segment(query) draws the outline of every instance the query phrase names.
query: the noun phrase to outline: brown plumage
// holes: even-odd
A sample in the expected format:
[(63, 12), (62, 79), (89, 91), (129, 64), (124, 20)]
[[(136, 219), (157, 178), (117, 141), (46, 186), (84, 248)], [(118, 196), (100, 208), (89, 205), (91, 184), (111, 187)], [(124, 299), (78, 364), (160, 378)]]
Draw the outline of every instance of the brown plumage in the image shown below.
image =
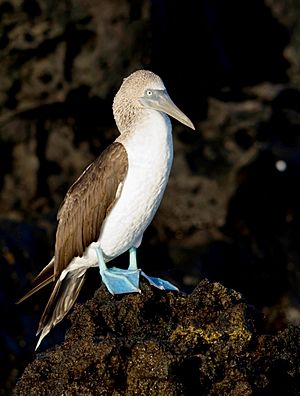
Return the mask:
[(115, 142), (108, 147), (86, 170), (69, 189), (61, 206), (57, 218), (59, 222), (56, 234), (55, 255), (54, 274), (55, 278), (64, 270), (74, 257), (82, 256), (85, 250), (90, 244), (98, 240), (102, 224), (110, 209), (114, 203), (119, 185), (123, 182), (127, 172), (128, 166), (127, 154), (125, 149), (121, 143)]
[(89, 245), (98, 240), (102, 224), (117, 198), (117, 194), (127, 173), (128, 167), (127, 152), (121, 143), (115, 142), (108, 147), (85, 171), (69, 189), (61, 206), (58, 213), (58, 226), (56, 234), (55, 253), (54, 257), (35, 279), (33, 289), (16, 303), (20, 303), (51, 282), (56, 282), (55, 286), (40, 321), (37, 335), (42, 331), (45, 335), (65, 316), (75, 302), (85, 278), (85, 272), (79, 270), (77, 276), (67, 274), (63, 283), (59, 280), (60, 275), (69, 264), (73, 258), (82, 256)]

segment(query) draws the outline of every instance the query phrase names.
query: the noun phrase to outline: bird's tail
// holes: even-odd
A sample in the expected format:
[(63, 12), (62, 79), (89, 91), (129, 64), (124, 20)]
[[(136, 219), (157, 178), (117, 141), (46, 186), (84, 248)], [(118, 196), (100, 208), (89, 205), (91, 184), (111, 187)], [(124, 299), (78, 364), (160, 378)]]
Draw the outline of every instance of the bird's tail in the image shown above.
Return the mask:
[[(74, 270), (68, 271), (65, 270), (57, 281), (39, 323), (37, 335), (40, 334), (40, 336), (36, 348), (37, 349), (43, 339), (50, 331), (53, 327), (63, 319), (72, 307), (77, 298), (85, 279), (86, 268), (75, 268)], [(34, 294), (48, 284), (55, 281), (54, 270), (54, 256), (49, 263), (38, 275), (33, 282), (33, 287), (27, 294), (17, 301), (17, 305), (22, 302)]]
[(40, 321), (37, 333), (40, 336), (35, 349), (37, 349), (43, 339), (50, 331), (53, 327), (63, 319), (72, 307), (76, 300), (83, 284), (85, 279), (86, 270), (79, 268), (66, 273), (64, 277), (61, 276), (57, 281)]
[(34, 294), (48, 284), (54, 281), (55, 280), (54, 275), (54, 256), (49, 263), (36, 277), (33, 282), (33, 287), (29, 292), (16, 302), (16, 304), (18, 304), (22, 302)]

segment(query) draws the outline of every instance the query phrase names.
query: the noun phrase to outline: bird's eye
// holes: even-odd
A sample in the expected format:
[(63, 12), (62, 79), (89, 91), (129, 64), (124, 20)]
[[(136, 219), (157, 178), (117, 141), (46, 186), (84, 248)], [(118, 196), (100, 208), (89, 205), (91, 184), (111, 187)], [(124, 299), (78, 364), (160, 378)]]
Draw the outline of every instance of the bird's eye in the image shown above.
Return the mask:
[(153, 93), (151, 90), (147, 90), (146, 93), (147, 96), (152, 96), (152, 92)]

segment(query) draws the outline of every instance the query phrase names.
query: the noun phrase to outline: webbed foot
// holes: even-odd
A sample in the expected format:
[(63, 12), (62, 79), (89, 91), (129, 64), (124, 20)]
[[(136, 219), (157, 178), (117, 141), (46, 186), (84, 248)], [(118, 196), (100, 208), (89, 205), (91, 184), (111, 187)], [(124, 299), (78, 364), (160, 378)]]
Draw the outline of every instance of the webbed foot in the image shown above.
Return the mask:
[(144, 272), (137, 268), (136, 253), (136, 248), (132, 247), (129, 251), (130, 255), (130, 262), (129, 266), (127, 270), (114, 267), (108, 269), (105, 262), (101, 248), (96, 248), (96, 253), (97, 253), (101, 277), (103, 282), (111, 294), (121, 294), (137, 292), (141, 292), (139, 285), (140, 273), (153, 286), (161, 290), (168, 290), (179, 291), (179, 289), (168, 281), (163, 280), (159, 278), (147, 276)]
[(151, 285), (161, 290), (168, 290), (179, 291), (179, 289), (171, 283), (168, 281), (155, 277), (151, 277), (147, 275), (142, 271), (141, 274), (144, 278), (146, 278)]
[[(146, 279), (147, 279), (150, 284), (155, 287), (161, 290), (168, 290), (179, 291), (179, 289), (168, 281), (155, 277), (151, 277), (147, 275), (142, 271), (141, 270), (141, 275)], [(136, 249), (137, 248), (133, 247), (129, 249), (130, 259), (130, 264), (128, 270), (138, 269), (137, 268)]]
[(120, 294), (137, 292), (141, 292), (139, 285), (139, 279), (141, 271), (137, 269), (138, 270), (131, 270), (129, 269), (125, 270), (114, 267), (108, 269), (100, 270), (101, 277), (103, 282), (111, 294)]

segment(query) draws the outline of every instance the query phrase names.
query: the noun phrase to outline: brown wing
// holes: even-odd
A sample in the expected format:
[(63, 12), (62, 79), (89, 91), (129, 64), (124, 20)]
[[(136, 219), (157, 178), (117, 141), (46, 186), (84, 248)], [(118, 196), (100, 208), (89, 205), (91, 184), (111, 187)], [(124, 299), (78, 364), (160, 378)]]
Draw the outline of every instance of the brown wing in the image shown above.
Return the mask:
[(110, 145), (85, 171), (70, 188), (67, 193), (58, 214), (58, 218), (59, 222), (56, 234), (55, 255), (54, 273), (55, 279), (63, 271), (74, 257), (78, 256), (82, 256), (86, 248), (93, 242), (98, 240), (102, 224), (108, 212), (112, 207), (115, 200), (119, 185), (123, 182), (126, 176), (128, 168), (128, 160), (127, 153), (124, 147), (121, 143), (116, 142)]

